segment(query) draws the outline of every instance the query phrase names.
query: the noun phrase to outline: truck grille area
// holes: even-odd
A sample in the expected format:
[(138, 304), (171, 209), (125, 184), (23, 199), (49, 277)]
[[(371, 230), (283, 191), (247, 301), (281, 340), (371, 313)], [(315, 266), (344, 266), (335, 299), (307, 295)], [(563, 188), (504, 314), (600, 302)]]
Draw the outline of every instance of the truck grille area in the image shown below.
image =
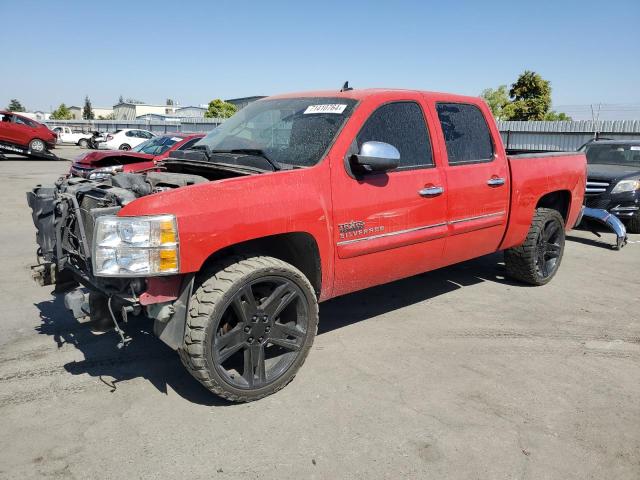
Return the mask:
[(610, 188), (610, 183), (605, 181), (588, 179), (586, 183), (586, 195), (597, 195), (605, 192)]
[(104, 215), (115, 215), (121, 207), (114, 205), (109, 205), (105, 198), (97, 198), (89, 194), (80, 195), (80, 200), (69, 195), (63, 195), (62, 200), (64, 207), (60, 208), (61, 213), (58, 225), (59, 231), (56, 235), (60, 242), (58, 256), (59, 261), (61, 261), (63, 267), (65, 263), (86, 274), (91, 276), (91, 255), (94, 227), (97, 217)]

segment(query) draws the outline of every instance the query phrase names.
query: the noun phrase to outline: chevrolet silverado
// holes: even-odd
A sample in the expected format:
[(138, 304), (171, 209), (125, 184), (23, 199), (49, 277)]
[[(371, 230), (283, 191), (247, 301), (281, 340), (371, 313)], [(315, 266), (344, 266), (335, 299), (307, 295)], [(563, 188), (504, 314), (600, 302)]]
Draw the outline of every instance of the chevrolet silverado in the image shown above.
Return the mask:
[(507, 156), (495, 123), (486, 104), (478, 98), (420, 91), (381, 89), (345, 90), (280, 95), (251, 103), (186, 151), (178, 151), (149, 172), (119, 173), (99, 181), (63, 176), (51, 187), (40, 186), (27, 194), (36, 228), (40, 264), (33, 267), (34, 277), (43, 284), (83, 285), (66, 293), (65, 302), (77, 317), (88, 313), (96, 327), (109, 323), (126, 343), (121, 324), (140, 312), (153, 319), (155, 335), (178, 352), (187, 370), (210, 391), (232, 401), (252, 401), (278, 391), (291, 381), (310, 351), (318, 325), (318, 302), (502, 250), (507, 272), (514, 278), (531, 285), (544, 285), (555, 276), (564, 254), (565, 232), (577, 222), (585, 193), (586, 159), (581, 152)]

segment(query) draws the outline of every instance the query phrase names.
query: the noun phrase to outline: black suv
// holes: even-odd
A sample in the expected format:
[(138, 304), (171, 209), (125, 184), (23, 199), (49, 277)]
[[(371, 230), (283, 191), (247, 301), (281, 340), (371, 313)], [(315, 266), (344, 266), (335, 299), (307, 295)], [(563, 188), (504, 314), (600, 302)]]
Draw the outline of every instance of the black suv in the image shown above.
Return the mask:
[(596, 140), (586, 144), (580, 149), (586, 152), (588, 168), (585, 201), (587, 207), (607, 210), (615, 215), (625, 223), (630, 233), (640, 233), (640, 140)]

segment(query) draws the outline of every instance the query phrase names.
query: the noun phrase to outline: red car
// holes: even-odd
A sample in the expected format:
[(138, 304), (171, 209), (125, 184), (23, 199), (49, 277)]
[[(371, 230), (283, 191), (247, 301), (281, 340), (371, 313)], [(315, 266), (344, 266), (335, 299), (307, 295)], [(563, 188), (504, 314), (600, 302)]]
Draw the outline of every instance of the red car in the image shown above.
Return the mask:
[(153, 168), (157, 162), (169, 157), (171, 153), (180, 150), (186, 150), (192, 147), (200, 139), (206, 134), (200, 133), (189, 134), (181, 133), (173, 133), (155, 137), (128, 151), (115, 150), (103, 151), (91, 151), (83, 154), (76, 158), (70, 169), (70, 174), (95, 180), (102, 179), (114, 174), (122, 172), (134, 172)]
[[(559, 270), (565, 246), (565, 234), (579, 219), (585, 193), (586, 159), (582, 152), (508, 156), (488, 105), (480, 98), (418, 91), (369, 89), (300, 93), (267, 98), (249, 104), (191, 148), (163, 162), (163, 170), (113, 176), (110, 184), (71, 176), (53, 187), (39, 187), (27, 195), (38, 231), (39, 255), (44, 259), (33, 272), (44, 283), (61, 280), (57, 273), (71, 275), (91, 292), (78, 289), (66, 294), (65, 305), (82, 317), (88, 304), (92, 323), (106, 326), (127, 321), (127, 312), (143, 312), (154, 321), (154, 334), (178, 352), (187, 370), (209, 390), (232, 401), (254, 401), (279, 390), (291, 381), (310, 351), (318, 328), (318, 302), (502, 250), (506, 272), (513, 278), (532, 285), (546, 285)], [(398, 350), (398, 364), (413, 360)], [(124, 346), (127, 341), (118, 324), (115, 328)], [(500, 300), (488, 305), (499, 315)], [(501, 301), (509, 302), (508, 290)]]
[(0, 110), (0, 149), (6, 151), (14, 153), (41, 155), (46, 154), (47, 150), (55, 148), (57, 135), (46, 126), (36, 121), (11, 111)]

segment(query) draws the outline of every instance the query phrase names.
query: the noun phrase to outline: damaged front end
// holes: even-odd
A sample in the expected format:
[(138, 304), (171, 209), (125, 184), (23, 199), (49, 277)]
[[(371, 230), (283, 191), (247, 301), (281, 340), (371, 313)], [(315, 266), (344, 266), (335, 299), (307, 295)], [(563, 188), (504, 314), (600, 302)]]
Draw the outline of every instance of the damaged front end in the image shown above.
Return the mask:
[[(169, 232), (144, 229), (146, 217), (140, 217), (141, 228), (129, 217), (116, 217), (119, 210), (139, 197), (208, 180), (200, 176), (160, 172), (150, 172), (144, 175), (134, 174), (121, 174), (106, 182), (98, 182), (76, 177), (60, 178), (53, 187), (36, 187), (26, 195), (36, 230), (38, 264), (32, 267), (32, 277), (41, 285), (56, 285), (56, 292), (66, 292), (65, 305), (78, 318), (89, 316), (93, 329), (102, 331), (113, 328), (120, 336), (119, 348), (127, 342), (121, 327), (131, 317), (144, 312), (155, 320), (154, 331), (166, 343), (176, 350), (181, 345), (185, 318), (194, 276), (178, 274), (178, 243), (176, 222), (173, 218), (173, 230)], [(141, 268), (140, 256), (150, 257), (155, 252), (154, 263), (165, 269)], [(166, 243), (159, 244), (154, 251), (150, 242), (159, 237)], [(145, 244), (144, 233), (149, 239)]]

